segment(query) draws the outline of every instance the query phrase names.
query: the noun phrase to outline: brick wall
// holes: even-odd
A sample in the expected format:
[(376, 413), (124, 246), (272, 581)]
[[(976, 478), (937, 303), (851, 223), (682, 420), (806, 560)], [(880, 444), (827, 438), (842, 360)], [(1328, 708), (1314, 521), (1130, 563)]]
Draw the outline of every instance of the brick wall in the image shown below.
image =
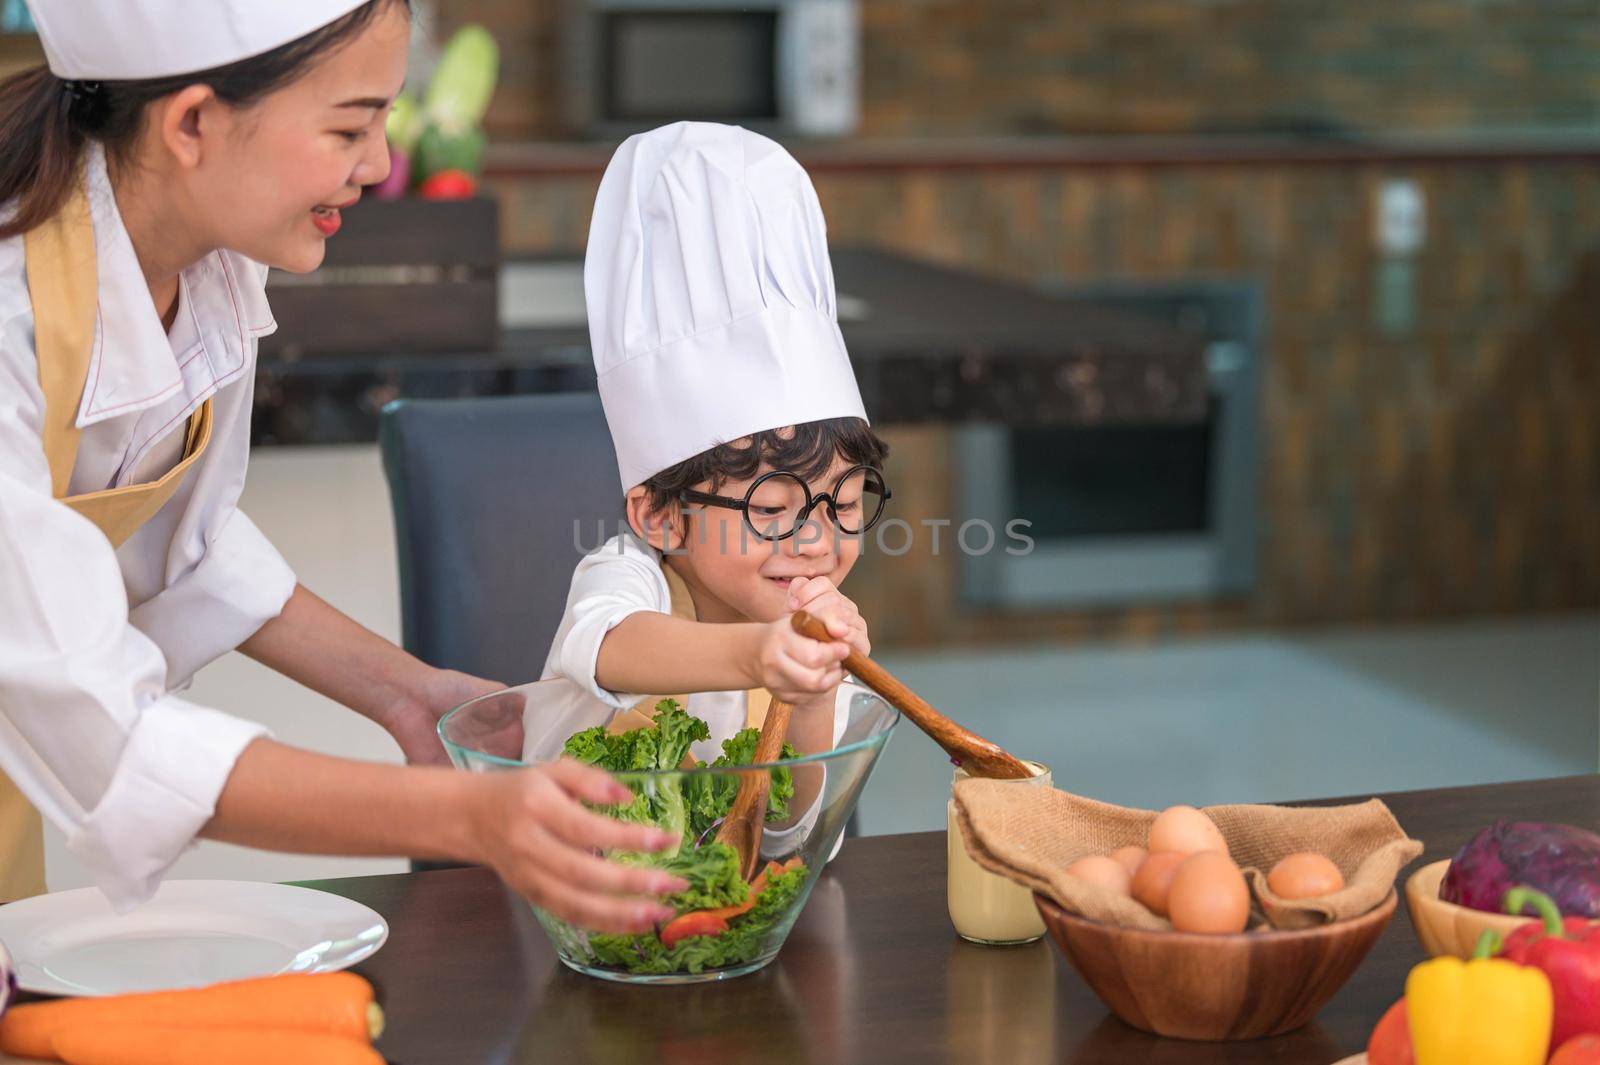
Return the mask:
[[(1261, 587), (1248, 602), (1222, 606), (1140, 609), (1003, 620), (942, 616), (953, 607), (952, 559), (886, 559), (852, 579), (891, 639), (917, 641), (1032, 632), (1154, 634), (1229, 624), (1389, 620), (1600, 606), (1600, 168), (1593, 163), (1482, 160), (1426, 163), (1328, 162), (875, 171), (813, 168), (834, 241), (873, 244), (1034, 283), (1245, 276), (1264, 283), (1268, 317), (1263, 396)], [(1374, 203), (1382, 182), (1395, 176), (1417, 180), (1427, 197), (1429, 240), (1412, 264), (1417, 312), (1409, 330), (1384, 328), (1377, 289), (1386, 268), (1372, 241)], [(580, 253), (597, 173), (501, 182), (508, 244), (519, 251)], [(896, 506), (946, 507), (946, 434), (921, 428), (896, 433)]]
[[(1368, 162), (902, 168), (813, 167), (835, 242), (864, 242), (1035, 283), (1242, 276), (1264, 282), (1269, 315), (1263, 392), (1262, 561), (1260, 589), (1247, 602), (991, 619), (955, 612), (951, 561), (912, 557), (867, 566), (853, 582), (885, 639), (913, 642), (1036, 633), (1153, 635), (1228, 624), (1392, 620), (1600, 605), (1600, 215), (1600, 169), (1593, 163), (1484, 158), (1424, 164)], [(1337, 6), (1242, 0), (863, 0), (863, 137), (1237, 132), (1558, 130), (1579, 138), (1600, 131), (1600, 7), (1587, 0), (1353, 0)], [(505, 81), (490, 118), (501, 139), (560, 137), (560, 7), (517, 0), (439, 0), (444, 23), (485, 20), (506, 46)], [(518, 251), (581, 252), (598, 171), (497, 178), (509, 247)], [(1373, 204), (1381, 183), (1394, 176), (1416, 179), (1427, 196), (1429, 242), (1411, 265), (1417, 317), (1403, 330), (1384, 329), (1380, 288), (1393, 271), (1372, 247)], [(896, 431), (897, 506), (946, 508), (948, 434), (921, 429)]]
[[(913, 136), (969, 134), (1347, 131), (1537, 128), (1600, 131), (1600, 6), (1588, 0), (1355, 0), (1339, 4), (1239, 0), (862, 0), (863, 136)], [(443, 28), (478, 20), (494, 29), (505, 51), (504, 81), (490, 118), (491, 134), (513, 138), (561, 137), (562, 0), (437, 0)]]
[(1600, 8), (1573, 0), (1349, 0), (1339, 5), (1250, 0), (864, 0), (863, 12), (864, 134), (906, 135), (942, 133), (1159, 133), (1225, 131), (1452, 129), (1522, 126), (1600, 129)]

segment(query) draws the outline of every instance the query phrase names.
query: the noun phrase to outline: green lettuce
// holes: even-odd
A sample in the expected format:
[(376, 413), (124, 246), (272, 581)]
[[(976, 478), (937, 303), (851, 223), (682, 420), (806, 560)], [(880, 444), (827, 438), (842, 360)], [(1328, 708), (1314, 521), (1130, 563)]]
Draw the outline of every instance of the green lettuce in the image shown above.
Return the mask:
[(568, 738), (564, 745), (563, 754), (586, 764), (608, 767), (612, 759), (609, 737), (604, 727), (597, 726), (577, 733)]
[(705, 722), (686, 713), (675, 700), (665, 699), (658, 702), (651, 727), (611, 735), (602, 725), (581, 731), (568, 738), (562, 751), (565, 755), (614, 773), (645, 770), (674, 769), (682, 765), (694, 742), (709, 739), (709, 729)]
[(686, 891), (666, 897), (665, 901), (680, 913), (697, 910), (714, 909), (741, 904), (748, 898), (749, 884), (742, 878), (737, 850), (724, 843), (713, 841), (697, 848), (685, 848), (660, 866), (664, 871), (687, 880), (691, 886)]
[[(657, 826), (679, 836), (678, 846), (656, 854), (613, 854), (621, 862), (660, 868), (687, 881), (689, 888), (664, 900), (679, 914), (744, 904), (751, 886), (741, 877), (736, 849), (709, 838), (716, 823), (727, 815), (737, 795), (741, 778), (736, 774), (692, 774), (642, 778), (641, 771), (677, 769), (686, 763), (693, 743), (710, 738), (707, 723), (686, 713), (675, 700), (660, 700), (650, 726), (614, 735), (601, 726), (574, 733), (563, 746), (566, 755), (616, 774), (635, 794), (630, 803), (600, 808), (610, 817)], [(770, 876), (751, 910), (729, 922), (728, 930), (720, 935), (688, 937), (667, 949), (655, 932), (638, 935), (589, 935), (588, 940), (595, 963), (639, 974), (661, 974), (740, 965), (756, 959), (805, 886), (806, 870), (802, 867)], [(751, 764), (760, 730), (746, 728), (722, 744), (722, 754), (709, 766), (725, 770)], [(795, 790), (789, 768), (772, 768), (766, 820), (784, 819)], [(798, 757), (794, 748), (785, 743), (781, 759)]]
[[(690, 831), (697, 839), (730, 810), (739, 789), (740, 778), (733, 774), (699, 777), (692, 782), (689, 797)], [(759, 729), (747, 728), (722, 743), (723, 754), (709, 764), (711, 768), (727, 768), (748, 765), (753, 762), (756, 745), (760, 734)], [(788, 768), (776, 767), (770, 771), (771, 783), (765, 820), (769, 822), (781, 821), (787, 816), (789, 800), (794, 796), (793, 774)], [(792, 745), (785, 743), (780, 754), (781, 760), (799, 757)]]
[[(622, 820), (653, 825), (680, 837), (690, 835), (689, 805), (681, 778), (670, 777), (645, 780), (627, 780), (626, 774), (640, 771), (677, 769), (688, 757), (693, 742), (710, 738), (707, 723), (686, 713), (676, 701), (668, 699), (658, 702), (652, 726), (615, 735), (601, 726), (574, 733), (564, 744), (563, 753), (578, 760), (623, 776), (636, 796), (632, 803), (604, 808), (608, 814)], [(669, 858), (677, 853), (677, 847), (662, 853)]]
[(777, 927), (793, 907), (805, 883), (807, 871), (803, 865), (771, 876), (753, 908), (745, 914), (730, 921), (728, 930), (722, 934), (689, 937), (667, 949), (654, 933), (631, 935), (595, 934), (588, 938), (596, 963), (638, 974), (659, 975), (684, 971), (695, 973), (711, 968), (723, 968), (749, 963), (760, 956)]

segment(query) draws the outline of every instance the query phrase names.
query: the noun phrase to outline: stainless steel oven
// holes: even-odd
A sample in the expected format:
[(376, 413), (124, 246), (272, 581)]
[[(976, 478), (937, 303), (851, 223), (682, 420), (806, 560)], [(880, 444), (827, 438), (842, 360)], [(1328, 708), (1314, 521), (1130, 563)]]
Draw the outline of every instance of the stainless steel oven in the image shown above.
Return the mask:
[(851, 134), (859, 120), (859, 14), (856, 0), (569, 0), (567, 44), (569, 118), (575, 129), (593, 136), (616, 137), (681, 119), (731, 122), (769, 134), (824, 137)]
[(965, 600), (984, 609), (1029, 610), (1245, 595), (1256, 582), (1261, 302), (1255, 285), (1208, 283), (1077, 288), (1062, 296), (1082, 295), (1198, 333), (1206, 342), (1210, 394), (1206, 419), (1194, 425), (1123, 425), (1075, 427), (976, 425), (957, 430), (958, 504), (963, 520), (980, 517), (998, 530), (1014, 519), (1027, 520), (1032, 550), (962, 556), (962, 589)]

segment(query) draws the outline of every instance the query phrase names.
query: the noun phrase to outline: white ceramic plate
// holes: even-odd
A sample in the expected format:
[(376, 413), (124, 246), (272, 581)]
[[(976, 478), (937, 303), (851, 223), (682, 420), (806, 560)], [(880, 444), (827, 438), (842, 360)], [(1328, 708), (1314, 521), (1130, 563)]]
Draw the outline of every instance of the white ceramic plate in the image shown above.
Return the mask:
[(127, 915), (115, 915), (99, 890), (91, 888), (52, 893), (0, 906), (0, 940), (12, 955), (21, 989), (55, 995), (100, 995), (180, 988), (289, 972), (320, 972), (344, 969), (376, 953), (389, 935), (385, 920), (370, 908), (342, 897), (307, 888), (268, 883), (210, 880), (180, 880), (163, 883), (152, 900)]

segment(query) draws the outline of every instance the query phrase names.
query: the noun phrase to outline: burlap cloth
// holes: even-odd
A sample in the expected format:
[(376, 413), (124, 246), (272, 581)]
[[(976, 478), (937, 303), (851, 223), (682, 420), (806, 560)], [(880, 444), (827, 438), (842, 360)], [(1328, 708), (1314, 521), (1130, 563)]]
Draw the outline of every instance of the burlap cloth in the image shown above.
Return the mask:
[[(1316, 808), (1245, 805), (1213, 806), (1203, 810), (1217, 825), (1252, 888), (1254, 908), (1273, 928), (1306, 928), (1359, 916), (1378, 906), (1392, 890), (1399, 871), (1422, 853), (1423, 843), (1407, 837), (1384, 803), (1374, 799), (1356, 805)], [(953, 797), (966, 850), (980, 866), (1049, 897), (1070, 912), (1101, 922), (1154, 930), (1171, 929), (1171, 924), (1131, 898), (1067, 875), (1065, 869), (1077, 859), (1131, 845), (1144, 846), (1156, 812), (1110, 805), (1056, 790), (1036, 787), (1020, 788), (1006, 781), (976, 779), (957, 782)], [(1267, 888), (1267, 873), (1280, 858), (1305, 850), (1323, 854), (1338, 866), (1347, 884), (1340, 892), (1313, 900), (1290, 901), (1277, 897)]]

